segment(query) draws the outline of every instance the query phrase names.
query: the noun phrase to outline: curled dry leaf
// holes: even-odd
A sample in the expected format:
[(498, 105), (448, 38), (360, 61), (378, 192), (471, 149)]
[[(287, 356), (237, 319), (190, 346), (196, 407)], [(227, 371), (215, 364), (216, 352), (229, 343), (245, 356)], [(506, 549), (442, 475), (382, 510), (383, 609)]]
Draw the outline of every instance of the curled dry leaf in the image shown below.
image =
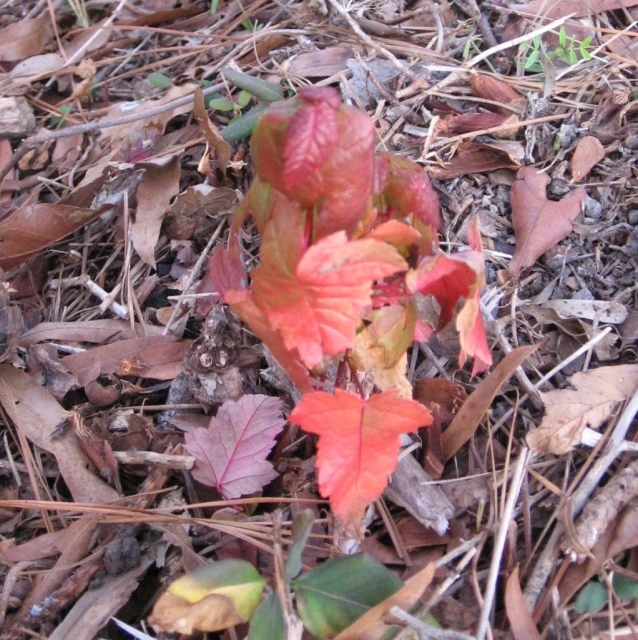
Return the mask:
[(586, 427), (597, 429), (609, 418), (616, 407), (633, 395), (638, 388), (638, 364), (632, 364), (600, 368), (578, 373), (570, 378), (570, 382), (574, 389), (566, 389), (540, 393), (546, 408), (546, 413), (541, 425), (526, 436), (529, 447), (539, 453), (559, 455), (569, 452), (580, 443), (583, 431)]
[(517, 180), (512, 186), (511, 193), (512, 217), (516, 240), (514, 255), (509, 266), (516, 275), (523, 268), (532, 266), (537, 259), (572, 231), (572, 222), (579, 214), (587, 194), (583, 188), (578, 188), (570, 195), (557, 202), (547, 199), (546, 188), (550, 178), (544, 173), (540, 173), (533, 167), (523, 167), (518, 171)]
[(586, 136), (580, 140), (575, 150), (571, 160), (571, 169), (572, 177), (575, 182), (580, 182), (587, 176), (593, 167), (605, 157), (605, 152), (603, 146), (599, 140), (592, 136)]

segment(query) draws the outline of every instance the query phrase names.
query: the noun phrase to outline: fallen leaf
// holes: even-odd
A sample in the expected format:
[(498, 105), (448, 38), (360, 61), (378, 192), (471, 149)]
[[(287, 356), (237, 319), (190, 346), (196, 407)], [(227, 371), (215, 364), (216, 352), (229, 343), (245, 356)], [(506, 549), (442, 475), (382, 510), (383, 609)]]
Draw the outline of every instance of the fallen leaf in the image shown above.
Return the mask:
[(346, 46), (331, 46), (315, 51), (299, 54), (295, 56), (290, 65), (289, 72), (294, 75), (304, 78), (310, 78), (329, 77), (347, 69), (347, 62), (353, 55), (353, 49)]
[(44, 249), (91, 222), (101, 214), (103, 210), (86, 209), (58, 204), (37, 203), (32, 205), (24, 205), (15, 211), (7, 218), (0, 223), (0, 268), (7, 270), (25, 261)]
[(505, 593), (505, 604), (507, 616), (510, 623), (510, 627), (514, 640), (541, 640), (541, 636), (524, 600), (520, 585), (519, 574), (519, 569), (517, 565), (507, 579)]
[(433, 166), (428, 170), (431, 176), (438, 179), (447, 180), (462, 175), (493, 171), (499, 169), (518, 169), (524, 162), (524, 148), (521, 143), (512, 141), (487, 143), (467, 142), (461, 143), (451, 160), (442, 166)]
[(580, 140), (575, 150), (571, 160), (571, 169), (572, 177), (575, 182), (580, 182), (587, 176), (593, 167), (605, 157), (605, 152), (603, 146), (599, 140), (592, 136), (586, 136)]
[(579, 214), (587, 194), (583, 188), (578, 188), (570, 195), (557, 202), (547, 199), (546, 188), (549, 181), (547, 174), (539, 172), (533, 167), (523, 167), (518, 171), (517, 180), (512, 186), (511, 193), (512, 217), (516, 241), (515, 250), (510, 267), (516, 275), (523, 268), (532, 266), (537, 259), (561, 240), (568, 236), (572, 229), (572, 222)]
[(41, 16), (10, 23), (0, 30), (0, 62), (12, 62), (24, 59), (41, 53), (53, 36), (53, 28), (49, 12), (44, 12)]
[(436, 568), (436, 563), (430, 563), (406, 582), (401, 589), (365, 613), (353, 623), (336, 636), (333, 640), (377, 640), (387, 631), (391, 625), (386, 624), (383, 619), (395, 605), (408, 612), (417, 602), (427, 587), (431, 584)]
[(513, 114), (507, 115), (490, 112), (468, 112), (458, 115), (450, 115), (440, 120), (437, 124), (435, 136), (449, 137), (483, 130), (506, 125), (511, 125), (501, 131), (491, 134), (497, 138), (509, 138), (517, 133), (519, 126), (519, 117)]
[(543, 308), (554, 310), (560, 319), (564, 319), (577, 318), (594, 321), (598, 323), (607, 324), (620, 324), (624, 322), (628, 315), (628, 311), (626, 307), (619, 302), (609, 301), (566, 299), (553, 299), (543, 303)]
[(152, 267), (156, 267), (154, 255), (163, 219), (168, 210), (171, 199), (179, 193), (179, 182), (181, 173), (180, 162), (178, 156), (166, 156), (157, 161), (149, 162), (143, 165), (145, 170), (137, 190), (137, 205), (135, 220), (131, 226), (131, 239), (134, 247), (141, 259)]
[(605, 0), (562, 0), (561, 2), (549, 3), (544, 0), (534, 0), (524, 4), (518, 4), (510, 5), (510, 9), (526, 16), (542, 16), (546, 19), (551, 20), (557, 19), (574, 13), (574, 17), (588, 16), (593, 13), (594, 14), (617, 10), (621, 7), (627, 9), (638, 4), (638, 0)]
[[(473, 92), (475, 96), (513, 107), (519, 112), (526, 108), (527, 103), (527, 99), (516, 91), (506, 82), (491, 75), (476, 73), (472, 75), (471, 82)], [(511, 109), (498, 109), (507, 114), (511, 114)], [(490, 105), (486, 105), (487, 108), (494, 108)]]
[(598, 429), (611, 415), (614, 409), (633, 395), (638, 388), (638, 364), (603, 367), (577, 373), (570, 378), (570, 382), (574, 389), (565, 389), (541, 393), (541, 397), (546, 409), (545, 416), (539, 427), (527, 435), (527, 442), (531, 449), (544, 454), (562, 455), (574, 449), (581, 441), (582, 432), (585, 428)]
[(229, 143), (222, 138), (216, 126), (211, 122), (206, 109), (203, 93), (200, 87), (196, 87), (194, 93), (194, 109), (193, 111), (195, 118), (200, 125), (208, 146), (215, 150), (217, 158), (217, 164), (222, 173), (225, 173), (232, 154), (232, 149)]
[[(165, 380), (174, 380), (184, 369), (184, 359), (190, 348), (192, 342), (187, 340), (175, 341), (169, 340), (148, 346), (139, 350), (133, 355), (122, 359), (114, 372), (120, 376), (134, 376), (148, 379)], [(103, 369), (102, 374), (107, 373)]]
[(43, 388), (27, 374), (8, 365), (0, 365), (0, 401), (10, 415), (15, 415), (27, 438), (34, 444), (55, 456), (59, 470), (75, 502), (94, 503), (107, 503), (118, 499), (118, 493), (89, 470), (87, 457), (80, 448), (76, 434), (69, 432), (57, 438), (50, 437), (54, 430), (67, 420), (69, 415), (48, 391)]
[(395, 248), (385, 243), (369, 239), (348, 241), (345, 232), (339, 232), (323, 239), (308, 249), (299, 261), (294, 272), (290, 273), (290, 262), (280, 245), (287, 240), (277, 233), (272, 220), (265, 228), (261, 249), (262, 265), (252, 272), (255, 303), (261, 308), (274, 328), (280, 332), (288, 350), (297, 349), (301, 359), (309, 369), (318, 365), (324, 357), (339, 354), (352, 346), (361, 320), (360, 311), (370, 305), (373, 282), (408, 268), (406, 263)]
[(538, 349), (541, 343), (533, 345), (518, 347), (504, 357), (493, 370), (475, 389), (463, 404), (442, 436), (442, 446), (443, 458), (445, 462), (452, 458), (467, 441), (472, 437), (496, 395), (518, 366)]
[(29, 77), (47, 73), (53, 72), (61, 68), (64, 64), (64, 58), (56, 53), (49, 53), (29, 57), (23, 60), (12, 69), (9, 75), (14, 80), (28, 81)]
[(323, 391), (305, 394), (289, 416), (289, 420), (298, 424), (307, 432), (319, 435), (317, 462), (319, 487), (322, 495), (329, 498), (334, 513), (340, 515), (346, 527), (356, 530), (367, 505), (380, 497), (387, 484), (387, 478), (396, 468), (400, 434), (413, 432), (420, 427), (429, 425), (432, 421), (431, 413), (417, 402), (401, 398), (399, 392), (395, 390), (373, 395), (367, 400), (336, 388), (333, 396)]
[(275, 438), (283, 428), (285, 421), (280, 418), (283, 407), (283, 400), (262, 395), (245, 395), (236, 402), (226, 401), (211, 420), (207, 429), (192, 429), (185, 434), (185, 449), (197, 459), (192, 474), (195, 479), (203, 484), (216, 487), (225, 499), (231, 499), (257, 492), (277, 477), (277, 473), (266, 459), (275, 443)]

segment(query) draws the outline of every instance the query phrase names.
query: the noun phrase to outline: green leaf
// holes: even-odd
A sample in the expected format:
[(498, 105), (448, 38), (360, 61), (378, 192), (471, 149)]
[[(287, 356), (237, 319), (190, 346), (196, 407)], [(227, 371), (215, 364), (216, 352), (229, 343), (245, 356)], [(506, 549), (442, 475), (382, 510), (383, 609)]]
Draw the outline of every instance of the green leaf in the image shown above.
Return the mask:
[(302, 575), (291, 583), (295, 593), (299, 614), (307, 629), (319, 640), (338, 634), (370, 609), (395, 593), (403, 586), (401, 580), (385, 567), (369, 556), (360, 554), (332, 559), (310, 572)]
[(228, 142), (235, 142), (250, 136), (259, 118), (268, 106), (264, 104), (258, 104), (246, 113), (242, 115), (221, 130), (220, 131), (222, 138)]
[(284, 640), (285, 636), (285, 625), (280, 602), (276, 594), (271, 594), (262, 601), (253, 614), (250, 622), (248, 640)]
[(608, 596), (606, 587), (597, 581), (593, 581), (584, 586), (578, 595), (575, 602), (575, 610), (580, 614), (590, 614), (595, 613), (602, 609), (607, 602)]
[(311, 509), (305, 509), (297, 515), (292, 525), (292, 530), (293, 544), (289, 547), (288, 556), (285, 567), (285, 576), (287, 580), (291, 580), (300, 574), (302, 567), (302, 554), (312, 528), (314, 521), (314, 515)]
[(532, 67), (538, 62), (540, 55), (538, 50), (533, 50), (530, 54), (525, 62), (524, 67), (525, 70), (532, 70)]
[(173, 86), (173, 82), (170, 78), (165, 75), (161, 73), (155, 72), (151, 72), (147, 78), (147, 79), (155, 88), (164, 89), (168, 88)]
[(219, 0), (211, 0), (210, 10), (212, 15), (214, 15), (217, 11), (219, 3)]
[(567, 35), (565, 30), (562, 26), (559, 33), (559, 45), (563, 48), (565, 48), (567, 43)]
[(269, 103), (282, 99), (283, 93), (280, 85), (263, 80), (231, 69), (226, 68), (222, 70), (223, 76), (230, 82), (239, 88), (247, 91), (261, 101)]
[(246, 561), (235, 559), (229, 559), (212, 563), (173, 582), (168, 588), (168, 592), (175, 596), (181, 597), (192, 604), (196, 603), (211, 594), (224, 596), (230, 599), (239, 615), (245, 619), (249, 619), (260, 600), (264, 587), (265, 581), (256, 570), (253, 565)]
[(613, 580), (613, 585), (616, 595), (621, 599), (638, 599), (638, 581), (635, 580), (620, 574), (615, 574)]
[(246, 107), (249, 103), (253, 95), (248, 92), (249, 91), (242, 90), (239, 95), (237, 100), (237, 104), (238, 104), (240, 108), (242, 108)]
[(207, 108), (210, 109), (223, 112), (228, 112), (235, 111), (236, 107), (235, 103), (225, 97), (214, 97), (207, 102)]

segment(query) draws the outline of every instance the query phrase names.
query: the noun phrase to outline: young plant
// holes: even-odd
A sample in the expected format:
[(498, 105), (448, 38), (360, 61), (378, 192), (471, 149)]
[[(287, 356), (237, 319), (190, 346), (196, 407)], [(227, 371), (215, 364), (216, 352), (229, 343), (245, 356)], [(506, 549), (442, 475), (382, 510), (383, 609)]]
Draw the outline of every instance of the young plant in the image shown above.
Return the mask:
[[(380, 496), (397, 464), (400, 436), (432, 423), (426, 407), (412, 400), (412, 388), (406, 377), (407, 351), (415, 339), (425, 340), (454, 320), (459, 334), (461, 367), (469, 356), (474, 358), (473, 375), (488, 369), (492, 361), (480, 312), (480, 290), (485, 281), (482, 246), (476, 223), (468, 225), (469, 251), (448, 255), (438, 249), (440, 210), (438, 198), (425, 171), (413, 162), (388, 153), (374, 154), (375, 132), (372, 120), (363, 112), (342, 104), (334, 89), (306, 87), (292, 100), (274, 102), (258, 121), (252, 137), (252, 156), (257, 177), (233, 216), (228, 249), (219, 248), (210, 259), (208, 276), (214, 288), (271, 352), (303, 395), (288, 420), (319, 436), (317, 464), (320, 490), (352, 535), (361, 535), (362, 516), (368, 504)], [(238, 290), (236, 282), (245, 282), (239, 232), (250, 217), (261, 235), (258, 266), (250, 272), (250, 285)], [(422, 299), (431, 294), (441, 307), (438, 322), (418, 315)]]
[[(547, 52), (547, 57), (551, 60), (558, 58), (569, 64), (575, 64), (581, 59), (587, 61), (591, 59), (589, 48), (593, 39), (589, 36), (582, 41), (577, 41), (574, 35), (569, 40), (565, 29), (561, 27), (559, 34), (559, 44), (557, 48), (552, 51)], [(527, 71), (535, 73), (539, 73), (544, 71), (542, 57), (545, 47), (541, 37), (537, 36), (529, 43), (520, 44), (519, 53), (523, 60), (523, 68)]]

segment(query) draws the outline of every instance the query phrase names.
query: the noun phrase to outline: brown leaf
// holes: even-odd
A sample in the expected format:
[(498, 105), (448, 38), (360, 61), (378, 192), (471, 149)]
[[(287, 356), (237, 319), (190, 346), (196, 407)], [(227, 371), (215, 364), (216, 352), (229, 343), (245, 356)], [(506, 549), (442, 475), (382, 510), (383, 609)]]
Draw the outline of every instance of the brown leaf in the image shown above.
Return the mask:
[(524, 601), (519, 579), (519, 568), (517, 565), (508, 578), (506, 583), (505, 598), (505, 606), (512, 634), (515, 640), (541, 640), (541, 636)]
[(541, 425), (527, 436), (528, 445), (537, 452), (559, 455), (569, 452), (580, 443), (583, 430), (587, 427), (597, 430), (619, 404), (628, 399), (638, 388), (638, 364), (632, 364), (597, 368), (573, 375), (569, 382), (576, 389), (566, 389), (540, 393), (546, 408), (546, 413)]
[[(92, 373), (93, 368), (96, 364), (100, 365), (102, 374), (110, 374), (116, 372), (123, 362), (127, 362), (126, 371), (140, 371), (151, 365), (156, 365), (157, 361), (151, 360), (153, 354), (149, 355), (147, 349), (152, 348), (158, 345), (173, 344), (177, 341), (171, 336), (157, 336), (153, 337), (130, 339), (94, 348), (87, 351), (71, 355), (61, 359), (61, 363), (77, 376), (79, 383), (83, 385), (89, 381), (95, 379)], [(140, 375), (137, 373), (126, 373), (125, 375)], [(170, 356), (174, 357), (175, 351)]]
[(442, 167), (434, 166), (429, 168), (428, 172), (432, 177), (444, 180), (468, 174), (492, 171), (499, 169), (517, 169), (522, 165), (524, 158), (524, 149), (521, 143), (512, 141), (513, 142), (497, 142), (487, 143), (465, 142), (461, 144), (452, 159)]
[(161, 380), (172, 380), (184, 370), (184, 359), (191, 345), (191, 341), (184, 340), (177, 342), (166, 342), (152, 345), (137, 352), (134, 356), (123, 359), (119, 364), (115, 372), (118, 376), (133, 376)]
[(11, 214), (8, 218), (0, 223), (0, 268), (7, 270), (34, 256), (40, 251), (58, 241), (94, 220), (103, 211), (53, 204), (38, 203), (33, 205), (25, 205)]
[(457, 453), (461, 446), (471, 438), (475, 432), (497, 393), (517, 368), (531, 355), (537, 350), (542, 343), (518, 347), (504, 357), (489, 375), (476, 388), (464, 403), (442, 436), (442, 443), (443, 457), (446, 462)]
[(605, 152), (603, 146), (599, 140), (592, 136), (586, 136), (580, 140), (575, 150), (571, 160), (571, 169), (572, 177), (575, 182), (579, 182), (587, 176), (593, 167), (605, 157)]
[(572, 222), (579, 214), (587, 194), (583, 188), (578, 188), (570, 195), (557, 202), (548, 200), (545, 190), (550, 178), (544, 173), (540, 173), (533, 167), (523, 167), (518, 171), (517, 180), (512, 186), (511, 195), (512, 217), (516, 240), (515, 251), (509, 266), (516, 275), (522, 268), (532, 266), (537, 259), (561, 240), (568, 236), (572, 229)]
[(505, 115), (489, 112), (468, 112), (458, 115), (450, 115), (439, 121), (436, 131), (437, 136), (447, 137), (484, 130), (504, 125), (512, 125), (499, 132), (495, 132), (493, 135), (498, 138), (508, 138), (514, 135), (518, 131), (520, 119), (514, 114)]
[(310, 78), (329, 77), (347, 69), (347, 60), (353, 57), (353, 49), (346, 46), (334, 46), (310, 52), (297, 55), (291, 62), (289, 72), (294, 75), (304, 78)]
[[(527, 106), (527, 99), (516, 91), (507, 83), (490, 75), (482, 74), (473, 74), (471, 79), (472, 89), (476, 96), (482, 98), (513, 107), (520, 112)], [(511, 109), (498, 109), (506, 114), (511, 114)]]
[(222, 138), (216, 126), (211, 122), (206, 109), (203, 93), (200, 87), (196, 87), (194, 94), (194, 117), (200, 125), (208, 146), (216, 151), (218, 168), (225, 173), (232, 154), (232, 149), (229, 143)]
[(409, 579), (401, 589), (388, 598), (371, 609), (336, 636), (334, 640), (375, 640), (388, 630), (389, 625), (384, 623), (383, 619), (395, 605), (404, 610), (410, 610), (430, 584), (434, 576), (436, 564), (430, 563), (418, 573)]
[(33, 19), (27, 19), (12, 23), (0, 30), (0, 62), (14, 62), (41, 53), (54, 34), (50, 16), (48, 12), (43, 12), (41, 16)]
[(44, 389), (26, 373), (7, 365), (0, 365), (0, 402), (9, 413), (13, 412), (27, 438), (34, 444), (55, 456), (62, 476), (73, 497), (76, 502), (102, 503), (116, 500), (118, 496), (116, 492), (91, 472), (87, 467), (87, 458), (80, 448), (77, 438), (72, 432), (53, 439), (50, 434), (61, 424), (66, 421), (69, 415), (48, 391)]
[(137, 210), (134, 223), (131, 228), (131, 237), (135, 250), (144, 262), (155, 268), (155, 261), (154, 252), (158, 240), (163, 219), (169, 207), (171, 199), (179, 193), (179, 182), (181, 171), (178, 156), (164, 158), (156, 162), (145, 163), (145, 171), (137, 190)]

